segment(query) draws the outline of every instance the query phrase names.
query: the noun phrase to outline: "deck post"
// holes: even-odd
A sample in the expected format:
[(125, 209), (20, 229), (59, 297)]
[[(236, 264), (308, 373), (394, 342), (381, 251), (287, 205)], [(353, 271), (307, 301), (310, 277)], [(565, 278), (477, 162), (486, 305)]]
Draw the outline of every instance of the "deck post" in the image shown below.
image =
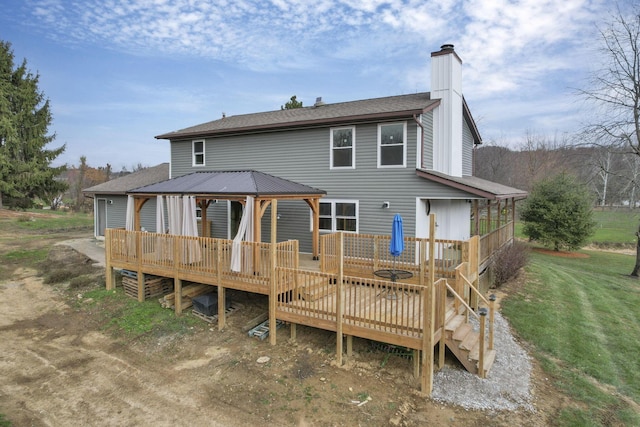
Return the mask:
[(435, 275), (435, 214), (430, 214), (429, 253), (429, 278), (424, 291), (423, 312), (423, 335), (422, 358), (422, 371), (421, 390), (424, 395), (431, 396), (433, 385), (434, 353), (434, 337), (435, 303), (433, 294)]
[(218, 289), (218, 294), (217, 298), (218, 302), (218, 330), (221, 331), (225, 327), (226, 321), (226, 313), (225, 309), (226, 297), (225, 287), (219, 284)]
[(116, 286), (115, 279), (114, 270), (111, 264), (111, 252), (112, 238), (112, 234), (110, 229), (105, 229), (105, 261), (106, 269), (105, 273), (106, 279), (106, 290), (114, 290)]
[(181, 255), (179, 251), (180, 246), (178, 240), (178, 236), (173, 234), (172, 238), (173, 242), (173, 256), (174, 278), (174, 296), (175, 312), (177, 316), (182, 314), (182, 281), (180, 278), (178, 268), (179, 263), (179, 259), (178, 259)]
[[(441, 330), (440, 338), (438, 346), (439, 353), (438, 356), (438, 368), (441, 369), (443, 368), (445, 360), (445, 339), (446, 341), (445, 332), (446, 308), (447, 305), (446, 300), (446, 296), (447, 292), (446, 287), (441, 284), (440, 298), (437, 303), (440, 308), (440, 319), (438, 319), (438, 325), (440, 326)], [(435, 295), (438, 295), (437, 291)]]
[(135, 232), (137, 267), (138, 296), (138, 301), (143, 303), (145, 299), (144, 294), (144, 282), (145, 284), (144, 275), (142, 271), (142, 259), (141, 236), (141, 232)]
[(347, 355), (348, 357), (352, 357), (353, 353), (353, 335), (348, 335), (346, 336), (347, 348)]
[(222, 285), (222, 274), (221, 270), (222, 260), (221, 261), (222, 253), (222, 240), (217, 238), (216, 243), (216, 275), (218, 287), (218, 330), (221, 331), (225, 326), (226, 321), (225, 304), (225, 300), (226, 296), (225, 289)]
[(290, 337), (291, 341), (295, 341), (297, 337), (297, 324), (295, 323), (290, 323)]
[(343, 292), (344, 262), (344, 235), (341, 231), (339, 234), (338, 247), (338, 259), (339, 259), (337, 284), (336, 293), (336, 354), (338, 366), (342, 366), (343, 342), (343, 300), (342, 296)]
[(271, 203), (271, 241), (270, 250), (271, 254), (270, 259), (270, 281), (269, 304), (269, 336), (271, 345), (276, 345), (276, 328), (277, 324), (276, 320), (277, 298), (276, 262), (276, 257), (277, 253), (276, 249), (277, 243), (276, 229), (277, 225), (277, 199), (273, 199)]

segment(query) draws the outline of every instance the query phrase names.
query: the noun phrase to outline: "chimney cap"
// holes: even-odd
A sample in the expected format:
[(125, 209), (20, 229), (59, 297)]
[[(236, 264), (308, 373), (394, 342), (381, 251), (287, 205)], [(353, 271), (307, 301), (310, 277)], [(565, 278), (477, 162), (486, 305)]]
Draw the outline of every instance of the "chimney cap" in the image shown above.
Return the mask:
[(454, 49), (454, 45), (449, 43), (450, 44), (444, 44), (441, 46), (441, 50), (443, 51), (447, 51), (449, 50), (453, 51)]
[(317, 97), (315, 102), (314, 107), (318, 107), (326, 104), (322, 101), (322, 97)]

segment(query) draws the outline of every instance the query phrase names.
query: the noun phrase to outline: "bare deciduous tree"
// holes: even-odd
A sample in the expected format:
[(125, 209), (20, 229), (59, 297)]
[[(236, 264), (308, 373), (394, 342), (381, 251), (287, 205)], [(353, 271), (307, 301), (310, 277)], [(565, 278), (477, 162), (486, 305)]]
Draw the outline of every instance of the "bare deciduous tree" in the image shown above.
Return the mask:
[[(599, 28), (601, 57), (604, 62), (603, 66), (592, 74), (590, 88), (579, 91), (582, 96), (599, 108), (599, 114), (593, 114), (592, 117), (597, 117), (597, 122), (589, 124), (586, 134), (593, 136), (598, 144), (613, 145), (640, 157), (640, 5), (634, 3), (628, 10), (619, 6), (608, 22)], [(640, 277), (640, 226), (636, 234), (637, 242), (636, 261), (632, 276)]]

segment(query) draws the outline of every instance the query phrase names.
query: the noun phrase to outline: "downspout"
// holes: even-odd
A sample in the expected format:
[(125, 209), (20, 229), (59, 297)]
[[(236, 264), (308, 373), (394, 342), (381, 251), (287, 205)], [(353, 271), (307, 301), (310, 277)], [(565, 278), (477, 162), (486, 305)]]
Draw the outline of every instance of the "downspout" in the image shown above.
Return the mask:
[(421, 146), (420, 155), (421, 153), (420, 164), (420, 168), (424, 170), (424, 142), (425, 130), (423, 124), (417, 119), (418, 115), (414, 113), (413, 118), (414, 120), (421, 129), (422, 141), (420, 141)]

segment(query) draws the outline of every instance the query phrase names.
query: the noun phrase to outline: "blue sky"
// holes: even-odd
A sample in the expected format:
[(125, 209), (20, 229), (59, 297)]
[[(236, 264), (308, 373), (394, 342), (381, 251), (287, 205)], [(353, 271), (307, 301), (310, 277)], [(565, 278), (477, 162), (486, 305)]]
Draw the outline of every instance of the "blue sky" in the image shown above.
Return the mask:
[(169, 143), (153, 136), (226, 116), (279, 109), (293, 94), (308, 107), (320, 96), (328, 103), (429, 91), (430, 53), (451, 42), (463, 61), (463, 92), (485, 142), (495, 141), (515, 147), (523, 141), (526, 131), (551, 137), (578, 130), (586, 116), (574, 88), (585, 87), (588, 73), (598, 63), (596, 26), (609, 17), (611, 5), (607, 0), (444, 0), (437, 1), (391, 0), (207, 0), (3, 0), (0, 10), (0, 39), (11, 42), (17, 64), (26, 58), (30, 71), (40, 73), (40, 88), (51, 101), (53, 121), (50, 131), (56, 133), (55, 147), (66, 143), (66, 151), (55, 163), (78, 164), (82, 154), (94, 168), (110, 163), (115, 171), (139, 165), (152, 166), (169, 160)]

